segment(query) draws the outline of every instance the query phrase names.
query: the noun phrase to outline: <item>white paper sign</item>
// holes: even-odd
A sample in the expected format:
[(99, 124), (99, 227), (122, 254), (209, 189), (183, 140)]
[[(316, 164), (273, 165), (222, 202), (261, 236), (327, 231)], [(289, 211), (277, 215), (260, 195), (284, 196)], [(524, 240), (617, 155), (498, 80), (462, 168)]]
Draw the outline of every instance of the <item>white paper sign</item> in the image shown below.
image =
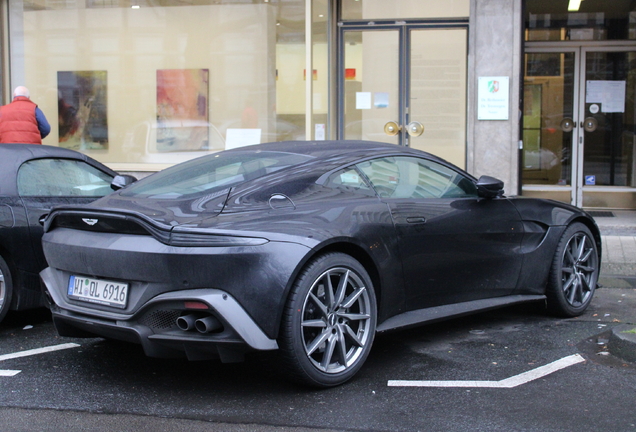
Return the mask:
[(226, 132), (226, 138), (225, 149), (231, 149), (245, 146), (249, 145), (260, 144), (261, 140), (261, 129), (248, 129), (228, 128)]
[(356, 95), (356, 109), (371, 109), (372, 105), (372, 94), (369, 92), (357, 92)]
[(376, 108), (387, 108), (389, 105), (389, 93), (383, 92), (376, 92), (374, 96), (374, 104)]
[(509, 77), (502, 76), (500, 77), (479, 77), (478, 82), (478, 120), (509, 120)]
[(325, 124), (315, 124), (315, 140), (325, 140)]
[(625, 107), (625, 99), (626, 81), (612, 81), (597, 80), (593, 81), (586, 81), (586, 103), (601, 103), (601, 112), (607, 113), (616, 112), (624, 113)]

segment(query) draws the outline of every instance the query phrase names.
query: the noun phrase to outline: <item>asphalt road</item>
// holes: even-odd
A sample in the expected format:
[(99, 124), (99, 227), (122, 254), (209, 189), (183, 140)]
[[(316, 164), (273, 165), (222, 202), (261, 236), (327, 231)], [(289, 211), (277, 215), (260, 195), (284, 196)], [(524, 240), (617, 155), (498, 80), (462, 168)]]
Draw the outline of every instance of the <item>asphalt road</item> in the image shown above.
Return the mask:
[[(636, 365), (615, 357), (607, 351), (607, 337), (612, 326), (636, 321), (636, 278), (615, 278), (602, 281), (605, 288), (598, 290), (589, 311), (582, 317), (564, 320), (546, 316), (538, 306), (514, 307), (414, 329), (379, 336), (364, 368), (354, 380), (337, 388), (317, 391), (287, 382), (274, 352), (249, 356), (245, 363), (229, 364), (146, 358), (138, 346), (98, 339), (57, 338), (46, 310), (10, 315), (0, 326), (0, 429), (4, 431), (208, 431), (463, 431), (636, 431)], [(68, 343), (79, 344), (70, 348), (20, 357), (9, 357), (16, 353)], [(582, 360), (546, 374), (539, 373), (541, 367), (569, 357)], [(439, 381), (435, 387), (388, 386), (393, 381)], [(525, 377), (514, 388), (490, 387), (510, 377)], [(20, 371), (12, 376), (1, 376), (2, 371)]]

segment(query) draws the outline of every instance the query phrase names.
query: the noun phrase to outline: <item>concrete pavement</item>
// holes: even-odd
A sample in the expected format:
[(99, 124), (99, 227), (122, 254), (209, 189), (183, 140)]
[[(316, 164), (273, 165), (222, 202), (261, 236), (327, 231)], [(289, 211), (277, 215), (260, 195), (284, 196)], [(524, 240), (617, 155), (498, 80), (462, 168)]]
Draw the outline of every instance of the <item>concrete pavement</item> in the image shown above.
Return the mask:
[[(590, 211), (601, 230), (603, 253), (599, 283), (602, 289), (621, 289), (625, 293), (621, 295), (636, 298), (636, 211)], [(608, 343), (608, 350), (614, 355), (630, 362), (636, 362), (636, 310), (626, 312), (622, 324), (613, 328)], [(594, 300), (601, 301), (612, 296), (605, 296), (600, 293)]]

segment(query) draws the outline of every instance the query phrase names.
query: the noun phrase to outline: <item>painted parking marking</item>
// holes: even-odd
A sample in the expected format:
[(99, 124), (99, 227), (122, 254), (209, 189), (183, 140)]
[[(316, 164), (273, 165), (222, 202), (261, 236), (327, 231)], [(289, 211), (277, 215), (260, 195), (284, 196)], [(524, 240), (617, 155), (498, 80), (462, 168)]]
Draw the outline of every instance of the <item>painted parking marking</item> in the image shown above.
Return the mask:
[[(71, 343), (61, 344), (52, 346), (28, 350), (2, 355), (0, 355), (0, 361), (3, 361), (23, 357), (47, 353), (66, 349), (75, 348), (80, 346), (79, 344)], [(21, 372), (20, 370), (0, 370), (0, 376), (14, 376)]]
[(574, 354), (548, 364), (500, 381), (429, 381), (407, 380), (388, 380), (388, 386), (393, 387), (461, 387), (500, 388), (513, 388), (522, 385), (560, 370), (585, 361), (583, 357), (578, 354)]

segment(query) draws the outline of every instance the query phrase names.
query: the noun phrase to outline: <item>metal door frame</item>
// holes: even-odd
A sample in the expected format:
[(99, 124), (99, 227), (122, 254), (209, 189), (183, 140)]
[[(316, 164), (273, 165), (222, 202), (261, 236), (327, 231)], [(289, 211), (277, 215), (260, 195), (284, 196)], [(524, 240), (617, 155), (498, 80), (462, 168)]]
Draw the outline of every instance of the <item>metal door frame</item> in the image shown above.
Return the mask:
[[(526, 47), (524, 54), (533, 53), (552, 53), (556, 54), (565, 53), (574, 53), (573, 100), (573, 107), (572, 118), (574, 125), (572, 141), (570, 184), (565, 186), (555, 185), (542, 185), (536, 186), (542, 190), (551, 190), (556, 191), (569, 190), (570, 194), (570, 202), (574, 204), (576, 192), (575, 183), (579, 171), (578, 166), (579, 151), (576, 147), (580, 140), (580, 134), (579, 119), (580, 111), (577, 107), (579, 106), (580, 84), (580, 64), (581, 56), (580, 47), (568, 46), (556, 46), (553, 44), (542, 44), (538, 47)], [(519, 162), (521, 171), (523, 169), (523, 157), (521, 157)], [(526, 73), (524, 59), (524, 81)], [(524, 182), (521, 187), (526, 186)]]
[[(574, 72), (573, 119), (574, 125), (572, 141), (572, 160), (570, 186), (546, 185), (538, 185), (534, 188), (545, 191), (570, 190), (571, 204), (579, 207), (583, 207), (583, 193), (584, 183), (583, 162), (585, 134), (582, 125), (585, 114), (585, 103), (580, 103), (585, 100), (586, 86), (585, 74), (586, 62), (586, 56), (588, 52), (619, 52), (636, 51), (636, 42), (628, 41), (563, 41), (559, 42), (526, 42), (524, 53), (559, 53), (574, 52)], [(623, 187), (606, 186), (605, 190), (610, 192)], [(521, 157), (519, 161), (520, 170), (523, 169)], [(523, 183), (522, 188), (529, 185)], [(525, 65), (524, 67), (524, 79), (525, 77)]]
[[(582, 103), (578, 104), (580, 124), (578, 125), (581, 126), (585, 116), (586, 75), (586, 66), (587, 54), (590, 52), (600, 52), (604, 53), (611, 52), (636, 52), (636, 44), (633, 43), (628, 45), (616, 46), (613, 44), (610, 46), (591, 46), (587, 44), (581, 44), (580, 51), (579, 75), (581, 79), (579, 90), (580, 95), (579, 99)], [(583, 207), (583, 193), (585, 188), (584, 173), (584, 150), (585, 132), (583, 128), (579, 127), (580, 133), (578, 155), (580, 159), (577, 168), (577, 183), (574, 189), (576, 193), (574, 204), (579, 207)], [(621, 190), (625, 190), (623, 186), (603, 186), (603, 189), (609, 192)]]
[(345, 115), (344, 106), (345, 92), (345, 63), (344, 54), (345, 48), (344, 33), (350, 31), (398, 31), (399, 46), (398, 95), (398, 117), (397, 121), (402, 127), (399, 134), (398, 145), (409, 146), (409, 136), (406, 132), (406, 126), (410, 121), (410, 94), (411, 60), (410, 56), (411, 48), (411, 34), (413, 30), (432, 29), (442, 29), (463, 28), (468, 29), (468, 20), (463, 19), (453, 20), (433, 20), (374, 20), (345, 22), (341, 20), (338, 24), (337, 47), (338, 45), (337, 68), (337, 139), (344, 139)]

